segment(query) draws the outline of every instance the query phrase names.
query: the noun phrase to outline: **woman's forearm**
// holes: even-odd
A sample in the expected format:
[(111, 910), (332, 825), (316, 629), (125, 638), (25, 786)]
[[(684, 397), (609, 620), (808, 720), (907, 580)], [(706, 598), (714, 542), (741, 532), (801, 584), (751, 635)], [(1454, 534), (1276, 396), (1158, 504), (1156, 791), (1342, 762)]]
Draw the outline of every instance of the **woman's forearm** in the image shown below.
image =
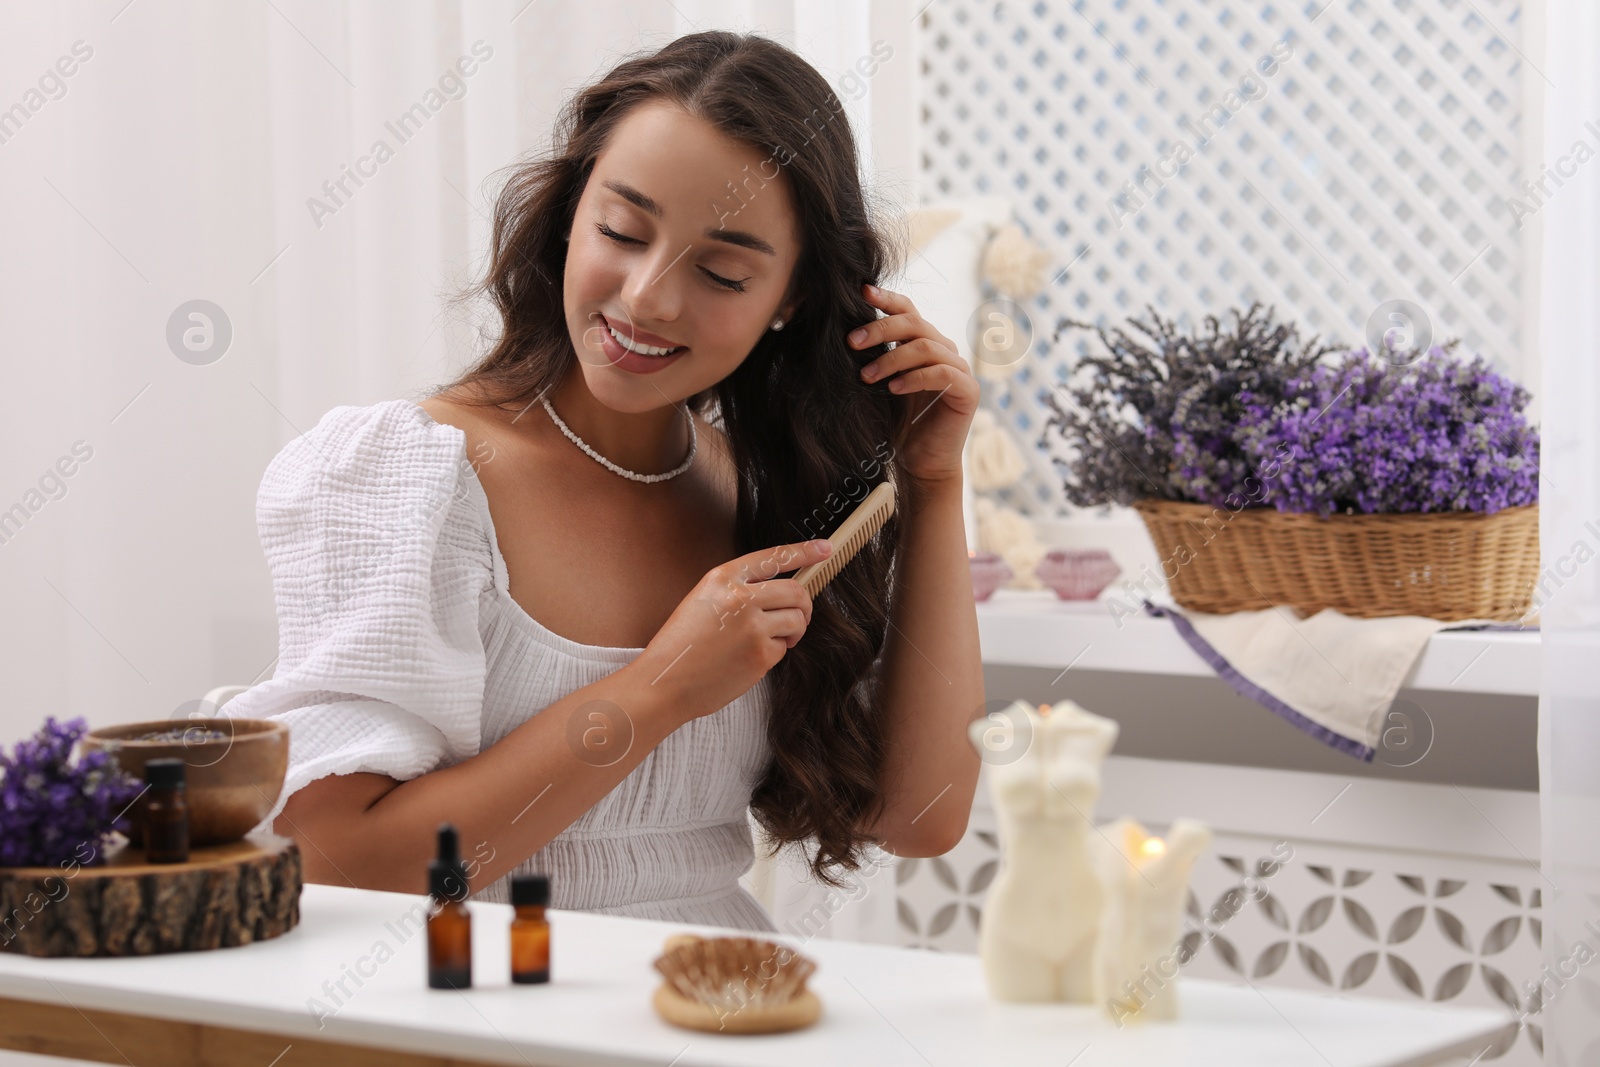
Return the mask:
[(889, 719), (887, 756), (882, 778), (886, 807), (874, 830), (883, 847), (902, 856), (939, 855), (954, 846), (966, 829), (981, 762), (967, 735), (968, 723), (981, 713), (984, 699), (983, 675), (962, 505), (962, 481), (956, 478), (929, 485), (914, 483), (906, 494), (903, 522), (906, 528), (897, 565), (881, 679)]
[(683, 722), (676, 706), (629, 665), (548, 705), (490, 747), (461, 762), (408, 780), (387, 792), (353, 824), (338, 851), (345, 859), (328, 858), (362, 888), (425, 893), (427, 865), (435, 856), (438, 824), (448, 821), (455, 825), (473, 893), (497, 881), (557, 836), (619, 784), (654, 749)]

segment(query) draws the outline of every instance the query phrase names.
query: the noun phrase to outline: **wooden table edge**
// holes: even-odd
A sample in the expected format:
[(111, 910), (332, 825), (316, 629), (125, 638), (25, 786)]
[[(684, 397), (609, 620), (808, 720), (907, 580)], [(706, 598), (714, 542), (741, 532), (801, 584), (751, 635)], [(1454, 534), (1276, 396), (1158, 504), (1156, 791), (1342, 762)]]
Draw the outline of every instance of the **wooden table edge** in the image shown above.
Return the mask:
[[(167, 1067), (390, 1067), (503, 1067), (494, 1061), (403, 1052), (389, 1048), (177, 1020), (0, 996), (0, 1048), (33, 1054), (124, 1065), (160, 1063)], [(524, 1060), (532, 1067), (549, 1067)]]

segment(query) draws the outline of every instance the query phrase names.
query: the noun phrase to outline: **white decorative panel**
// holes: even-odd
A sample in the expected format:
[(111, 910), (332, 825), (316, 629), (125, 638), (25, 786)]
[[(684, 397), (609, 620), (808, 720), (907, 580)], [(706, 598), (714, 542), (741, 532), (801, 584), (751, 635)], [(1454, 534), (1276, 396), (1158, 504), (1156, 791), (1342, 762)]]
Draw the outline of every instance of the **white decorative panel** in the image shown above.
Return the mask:
[[(1311, 843), (1295, 843), (1290, 852), (1268, 839), (1220, 833), (1192, 877), (1187, 943), (1192, 953), (1181, 970), (1182, 976), (1430, 1003), (1502, 1008), (1509, 1022), (1523, 1023), (1475, 1062), (1525, 1066), (1541, 1062), (1539, 1002), (1533, 987), (1540, 972), (1541, 876), (1533, 865)], [(896, 905), (901, 945), (939, 951), (974, 953), (986, 892), (998, 868), (997, 838), (976, 810), (972, 828), (956, 849), (939, 858), (899, 860), (896, 871)]]
[[(1053, 255), (1052, 285), (1025, 306), (1035, 325), (1033, 353), (1014, 378), (985, 385), (986, 397), (1026, 442), (1036, 441), (1048, 409), (1039, 400), (1092, 339), (1075, 333), (1050, 342), (1058, 318), (1118, 322), (1148, 305), (1187, 326), (1259, 300), (1313, 333), (1354, 345), (1365, 343), (1368, 318), (1387, 300), (1411, 300), (1429, 316), (1435, 340), (1455, 336), (1515, 376), (1519, 367), (1521, 238), (1508, 200), (1522, 195), (1520, 4), (1514, 0), (1316, 0), (1244, 3), (1233, 0), (934, 0), (921, 16), (923, 188), (928, 201), (990, 193), (1008, 196), (1023, 229)], [(1036, 469), (1001, 499), (1034, 513), (1065, 508), (1055, 471), (1036, 455)]]

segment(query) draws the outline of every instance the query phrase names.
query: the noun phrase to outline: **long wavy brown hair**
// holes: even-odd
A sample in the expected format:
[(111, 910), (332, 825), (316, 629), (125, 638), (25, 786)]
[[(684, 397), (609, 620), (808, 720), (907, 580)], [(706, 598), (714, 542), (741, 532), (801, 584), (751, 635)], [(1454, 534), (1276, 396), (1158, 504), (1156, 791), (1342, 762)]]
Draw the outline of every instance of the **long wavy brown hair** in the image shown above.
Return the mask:
[[(555, 123), (551, 152), (517, 163), (497, 198), (487, 275), (455, 298), (491, 297), (503, 326), (487, 355), (444, 388), (487, 405), (532, 402), (557, 386), (577, 361), (563, 308), (564, 242), (592, 167), (620, 120), (645, 101), (664, 99), (772, 157), (793, 196), (802, 246), (788, 295), (801, 299), (795, 318), (781, 332), (768, 330), (736, 369), (712, 387), (685, 399), (688, 407), (723, 427), (738, 474), (736, 533), (739, 553), (829, 534), (871, 488), (887, 478), (904, 487), (898, 459), (910, 416), (883, 382), (863, 384), (858, 369), (886, 348), (850, 349), (845, 335), (877, 314), (860, 292), (904, 261), (900, 234), (875, 225), (859, 178), (856, 146), (842, 103), (814, 67), (781, 44), (761, 36), (715, 31), (682, 36), (653, 53), (632, 56), (567, 101)], [(774, 704), (767, 729), (771, 757), (750, 799), (756, 818), (777, 845), (817, 840), (810, 869), (823, 882), (840, 887), (838, 869), (859, 870), (867, 827), (881, 812), (887, 717), (874, 669), (884, 647), (900, 524), (893, 518), (815, 599), (807, 633), (770, 672)]]

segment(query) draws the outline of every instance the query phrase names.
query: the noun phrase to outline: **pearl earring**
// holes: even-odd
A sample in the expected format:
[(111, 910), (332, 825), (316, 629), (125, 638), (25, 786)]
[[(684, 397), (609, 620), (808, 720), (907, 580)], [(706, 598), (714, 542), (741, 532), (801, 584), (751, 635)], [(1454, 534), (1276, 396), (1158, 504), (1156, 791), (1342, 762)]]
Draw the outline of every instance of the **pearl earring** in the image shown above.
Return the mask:
[(784, 325), (784, 321), (781, 319), (777, 319), (772, 324), (771, 329), (775, 331), (779, 331), (783, 329)]

